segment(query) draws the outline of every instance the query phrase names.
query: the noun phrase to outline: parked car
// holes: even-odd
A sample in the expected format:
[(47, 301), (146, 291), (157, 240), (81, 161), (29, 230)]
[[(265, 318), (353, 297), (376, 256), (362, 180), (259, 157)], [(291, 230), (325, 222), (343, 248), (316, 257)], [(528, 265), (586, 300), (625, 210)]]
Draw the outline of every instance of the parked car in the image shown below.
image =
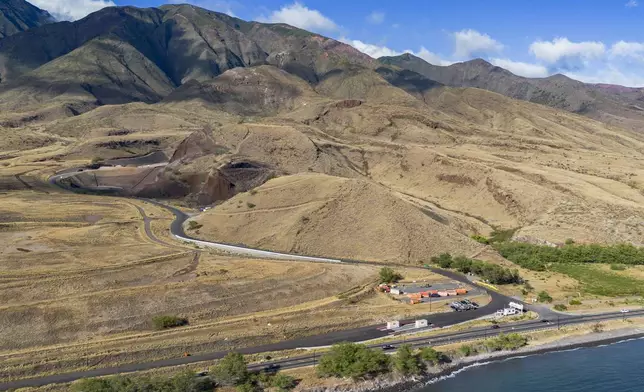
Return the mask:
[(501, 327), (497, 324), (493, 324), (491, 327), (491, 329), (498, 329)]
[(548, 323), (551, 322), (547, 319), (542, 319), (541, 322), (544, 323)]
[(386, 351), (395, 349), (395, 346), (388, 344), (386, 344), (382, 346), (382, 350), (385, 350)]
[(621, 309), (621, 313), (629, 313), (629, 309)]

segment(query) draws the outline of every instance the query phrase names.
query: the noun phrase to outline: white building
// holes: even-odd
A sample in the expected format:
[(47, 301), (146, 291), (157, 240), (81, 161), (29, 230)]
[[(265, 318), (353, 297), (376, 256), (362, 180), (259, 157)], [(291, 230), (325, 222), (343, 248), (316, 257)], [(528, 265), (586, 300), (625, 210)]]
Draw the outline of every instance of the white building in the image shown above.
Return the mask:
[(422, 319), (420, 320), (416, 320), (415, 323), (415, 328), (423, 328), (428, 326), (428, 322), (426, 319)]
[(402, 292), (400, 289), (396, 288), (391, 288), (390, 291), (391, 294), (399, 295), (403, 293)]
[(396, 320), (394, 321), (388, 321), (387, 324), (387, 329), (389, 330), (396, 329), (400, 328), (400, 322)]

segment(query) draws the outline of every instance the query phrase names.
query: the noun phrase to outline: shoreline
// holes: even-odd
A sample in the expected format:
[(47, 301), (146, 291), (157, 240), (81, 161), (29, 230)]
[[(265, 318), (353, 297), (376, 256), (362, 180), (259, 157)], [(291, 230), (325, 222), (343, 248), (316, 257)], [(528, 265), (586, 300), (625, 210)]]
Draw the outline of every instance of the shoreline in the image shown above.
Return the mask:
[(410, 389), (404, 389), (407, 391), (421, 387), (428, 384), (439, 382), (447, 378), (451, 378), (469, 367), (482, 366), (513, 359), (522, 359), (527, 357), (559, 352), (569, 351), (615, 344), (631, 340), (644, 339), (644, 330), (640, 328), (629, 328), (619, 333), (619, 330), (596, 333), (580, 336), (565, 337), (554, 342), (523, 348), (516, 351), (508, 352), (489, 353), (468, 358), (468, 357), (457, 360), (457, 363), (448, 367), (443, 370), (431, 375), (424, 376), (421, 384), (416, 384)]
[(631, 340), (644, 339), (644, 328), (630, 327), (621, 329), (576, 336), (570, 336), (551, 342), (533, 346), (528, 346), (518, 350), (483, 354), (475, 356), (456, 359), (451, 363), (434, 372), (406, 378), (399, 378), (391, 377), (366, 381), (357, 384), (322, 388), (308, 388), (303, 392), (369, 392), (373, 391), (382, 392), (409, 392), (417, 390), (427, 385), (432, 384), (454, 377), (472, 367), (483, 366), (507, 360), (522, 359), (531, 356), (609, 345)]

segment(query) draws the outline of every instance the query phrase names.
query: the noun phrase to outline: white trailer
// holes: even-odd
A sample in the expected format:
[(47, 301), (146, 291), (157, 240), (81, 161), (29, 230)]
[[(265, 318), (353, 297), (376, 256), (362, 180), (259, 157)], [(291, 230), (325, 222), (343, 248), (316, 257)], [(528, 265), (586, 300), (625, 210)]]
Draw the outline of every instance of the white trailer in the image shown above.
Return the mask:
[(423, 328), (428, 326), (428, 322), (426, 319), (422, 319), (420, 320), (416, 320), (415, 323), (415, 328)]
[(403, 293), (400, 289), (396, 288), (391, 288), (390, 290), (390, 294), (399, 295)]
[(524, 310), (524, 306), (525, 305), (514, 302), (510, 302), (509, 304), (510, 308), (513, 308), (520, 312), (523, 312)]
[(390, 330), (396, 329), (400, 328), (400, 322), (396, 320), (394, 321), (388, 321), (387, 324), (387, 329)]

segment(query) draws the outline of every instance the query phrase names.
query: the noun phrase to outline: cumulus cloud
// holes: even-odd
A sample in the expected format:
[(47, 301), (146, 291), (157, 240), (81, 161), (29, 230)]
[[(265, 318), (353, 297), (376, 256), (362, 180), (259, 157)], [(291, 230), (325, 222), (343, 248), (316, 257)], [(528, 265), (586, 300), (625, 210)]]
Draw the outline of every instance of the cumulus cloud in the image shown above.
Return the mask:
[(509, 59), (493, 58), (489, 61), (494, 65), (506, 69), (515, 74), (520, 76), (533, 78), (540, 77), (545, 77), (549, 75), (548, 69), (544, 66), (539, 64), (534, 64), (516, 61), (513, 61)]
[(385, 18), (385, 12), (374, 11), (367, 16), (367, 20), (369, 23), (376, 24), (380, 24), (384, 22)]
[(453, 33), (455, 44), (454, 56), (457, 58), (470, 58), (474, 56), (484, 56), (493, 53), (497, 53), (503, 51), (503, 45), (499, 42), (493, 39), (489, 35), (484, 34), (472, 29), (468, 29)]
[(345, 38), (341, 38), (340, 41), (347, 44), (352, 46), (359, 51), (368, 55), (373, 58), (377, 58), (385, 56), (395, 56), (399, 55), (403, 53), (392, 49), (385, 46), (381, 46), (373, 44), (366, 43), (362, 41), (358, 40), (352, 40)]
[(615, 57), (630, 58), (640, 60), (644, 60), (644, 43), (636, 42), (632, 42), (620, 41), (614, 44), (613, 44), (610, 50), (610, 56)]
[(190, 4), (195, 6), (213, 11), (220, 12), (228, 15), (232, 17), (236, 17), (236, 14), (232, 11), (233, 3), (227, 1), (213, 0), (168, 0), (166, 4)]
[(385, 56), (391, 57), (401, 55), (405, 53), (409, 53), (418, 57), (434, 65), (451, 65), (453, 62), (442, 59), (440, 56), (430, 51), (422, 45), (418, 52), (410, 49), (402, 51), (397, 51), (386, 46), (371, 44), (358, 40), (352, 40), (345, 38), (341, 38), (340, 41), (352, 46), (356, 49), (374, 58), (377, 58)]
[(55, 18), (58, 20), (66, 20), (71, 21), (83, 18), (89, 14), (103, 8), (116, 5), (113, 1), (109, 0), (30, 0), (30, 2), (38, 7), (47, 11)]
[(340, 28), (336, 23), (321, 13), (317, 10), (310, 9), (303, 4), (298, 2), (291, 3), (293, 4), (283, 6), (281, 9), (272, 12), (269, 16), (259, 17), (257, 21), (271, 23), (284, 23), (307, 30), (321, 32), (331, 32), (336, 31)]
[(554, 69), (567, 69), (571, 70), (581, 68), (586, 62), (598, 59), (605, 55), (606, 49), (604, 43), (595, 41), (573, 42), (563, 36), (562, 38), (556, 38), (552, 41), (535, 41), (530, 45), (529, 50), (537, 59), (544, 62), (549, 65)]
[(633, 8), (638, 6), (639, 5), (638, 1), (634, 0), (629, 0), (625, 5), (625, 7), (629, 8)]

